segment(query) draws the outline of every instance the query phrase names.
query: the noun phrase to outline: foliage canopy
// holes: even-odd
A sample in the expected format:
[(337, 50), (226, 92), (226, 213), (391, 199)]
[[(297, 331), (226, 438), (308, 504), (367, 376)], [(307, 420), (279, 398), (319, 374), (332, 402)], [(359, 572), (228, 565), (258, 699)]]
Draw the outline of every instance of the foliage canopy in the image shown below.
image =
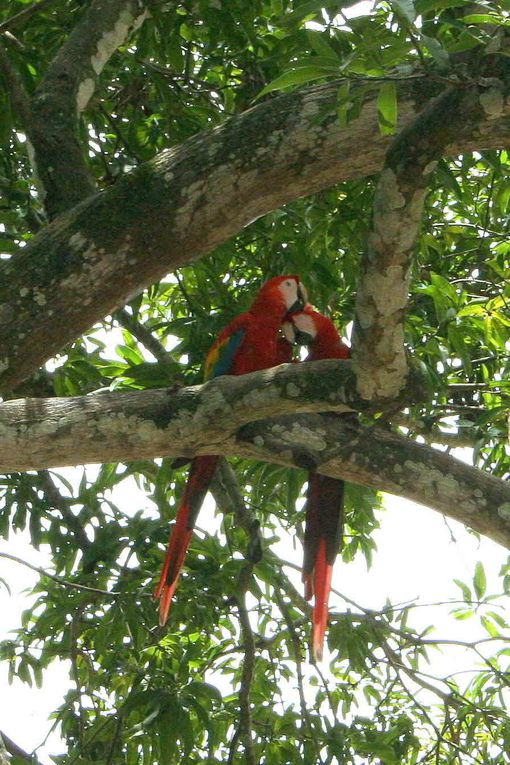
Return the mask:
[[(508, 698), (508, 625), (502, 605), (510, 585), (509, 571), (504, 567), (499, 599), (487, 591), (483, 566), (473, 564), (473, 582), (459, 582), (460, 601), (450, 605), (453, 618), (478, 620), (485, 639), (466, 646), (478, 668), (473, 673), (435, 677), (426, 665), (448, 637), (413, 627), (413, 605), (385, 605), (378, 613), (350, 601), (346, 612), (332, 613), (328, 638), (331, 663), (322, 670), (307, 665), (309, 608), (296, 585), (295, 570), (280, 557), (278, 539), (302, 534), (306, 472), (238, 459), (223, 467), (213, 490), (219, 517), (217, 533), (201, 530), (194, 537), (167, 629), (158, 628), (152, 594), (168, 531), (186, 477), (166, 459), (89, 467), (73, 479), (57, 470), (7, 474), (1, 478), (0, 530), (4, 537), (28, 527), (33, 545), (50, 551), (53, 575), (41, 573), (33, 606), (25, 612), (19, 632), (0, 643), (0, 656), (25, 683), (43, 683), (43, 672), (57, 658), (70, 661), (70, 690), (56, 714), (68, 752), (55, 762), (118, 765), (202, 762), (436, 764), (510, 762), (510, 720), (505, 709)], [(111, 56), (79, 124), (79, 139), (97, 189), (107, 189), (140, 164), (282, 91), (339, 79), (335, 118), (352, 136), (352, 153), (357, 151), (356, 121), (367, 99), (377, 98), (380, 133), (393, 136), (400, 120), (397, 84), (425, 78), (431, 89), (468, 79), (466, 62), (499, 49), (510, 20), (504, 3), (455, 0), (397, 0), (377, 4), (304, 0), (200, 0), (194, 3), (152, 2), (145, 22)], [(155, 283), (64, 349), (29, 389), (32, 396), (75, 396), (104, 389), (133, 390), (200, 383), (203, 356), (222, 327), (246, 306), (263, 279), (282, 273), (301, 273), (315, 304), (344, 328), (353, 320), (360, 258), (365, 248), (376, 177), (356, 178), (300, 199), (257, 220), (207, 256)], [(475, 152), (441, 159), (431, 179), (413, 269), (404, 338), (414, 361), (428, 382), (429, 396), (390, 419), (394, 428), (442, 448), (471, 447), (475, 466), (504, 480), (509, 474), (506, 428), (509, 390), (509, 152), (481, 147)], [(0, 247), (3, 258), (14, 257), (47, 223), (44, 200), (29, 160), (24, 126), (4, 68), (0, 131)], [(0, 43), (29, 96), (91, 3), (76, 0), (35, 3), (6, 0), (0, 13)], [(376, 555), (372, 534), (381, 521), (378, 495), (370, 489), (349, 485), (344, 561)], [(246, 531), (256, 516), (264, 527), (264, 559), (253, 566)], [(14, 765), (27, 761), (19, 754), (12, 757)]]

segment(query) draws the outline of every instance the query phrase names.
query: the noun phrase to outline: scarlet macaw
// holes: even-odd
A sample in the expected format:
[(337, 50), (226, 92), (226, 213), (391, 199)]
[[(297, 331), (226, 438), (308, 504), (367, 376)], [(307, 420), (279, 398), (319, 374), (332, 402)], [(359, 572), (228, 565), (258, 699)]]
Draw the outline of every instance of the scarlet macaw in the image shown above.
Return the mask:
[[(342, 543), (343, 523), (344, 481), (310, 472), (308, 478), (304, 542), (304, 553), (302, 577), (305, 587), (305, 597), (308, 601), (314, 596), (312, 639), (312, 649), (315, 660), (322, 660), (324, 639), (328, 616), (328, 603), (331, 586), (331, 580), (334, 561)], [(302, 312), (295, 313), (284, 323), (284, 331), (289, 341), (308, 346), (309, 350), (306, 362), (332, 358), (347, 359), (350, 354), (349, 348), (343, 343), (335, 326), (329, 318), (316, 311), (308, 303)]]
[[(261, 288), (249, 310), (235, 318), (221, 333), (208, 352), (205, 363), (204, 376), (205, 381), (220, 375), (240, 375), (275, 366), (283, 361), (283, 344), (289, 344), (279, 334), (284, 320), (289, 312), (301, 310), (306, 302), (306, 292), (297, 275), (288, 275), (271, 278)], [(155, 592), (155, 597), (160, 598), (159, 622), (162, 627), (167, 619), (172, 598), (176, 588), (197, 517), (218, 463), (219, 456), (207, 455), (192, 459), (188, 480), (169, 541), (160, 580)]]

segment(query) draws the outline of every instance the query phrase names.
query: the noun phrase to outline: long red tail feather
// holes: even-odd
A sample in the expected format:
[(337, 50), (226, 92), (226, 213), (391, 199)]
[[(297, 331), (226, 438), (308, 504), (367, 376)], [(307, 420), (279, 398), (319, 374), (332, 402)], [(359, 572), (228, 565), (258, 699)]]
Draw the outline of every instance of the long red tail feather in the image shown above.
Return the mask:
[(313, 656), (316, 661), (322, 660), (325, 634), (328, 620), (328, 604), (332, 578), (333, 564), (327, 561), (326, 544), (325, 540), (321, 539), (319, 545), (314, 571), (314, 594), (315, 598), (313, 612), (312, 645)]
[(198, 515), (218, 463), (219, 457), (215, 456), (202, 456), (192, 460), (191, 466), (183, 498), (177, 513), (176, 522), (171, 532), (160, 579), (155, 592), (155, 597), (160, 599), (159, 612), (159, 622), (162, 627), (167, 620), (173, 595), (176, 589)]
[(302, 579), (305, 586), (305, 598), (309, 600), (314, 596), (312, 639), (312, 649), (315, 660), (322, 660), (324, 639), (328, 620), (328, 605), (334, 561), (341, 546), (343, 529), (343, 513), (344, 481), (310, 472), (307, 500), (304, 545), (304, 555)]

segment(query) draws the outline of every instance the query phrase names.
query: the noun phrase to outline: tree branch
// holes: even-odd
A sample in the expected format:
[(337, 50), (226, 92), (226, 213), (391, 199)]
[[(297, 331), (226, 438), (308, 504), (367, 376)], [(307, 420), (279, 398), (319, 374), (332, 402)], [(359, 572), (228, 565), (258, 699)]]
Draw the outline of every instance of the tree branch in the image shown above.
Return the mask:
[(254, 419), (299, 412), (335, 411), (344, 412), (359, 408), (366, 411), (368, 407), (357, 394), (354, 374), (349, 361), (327, 360), (311, 365), (287, 364), (247, 375), (218, 377), (202, 385), (179, 389), (158, 389), (124, 392), (104, 392), (69, 398), (31, 399), (12, 400), (0, 404), (0, 471), (40, 469), (50, 466), (151, 458), (165, 453), (189, 457), (204, 449), (222, 454), (222, 443), (232, 438), (236, 430)]
[(408, 370), (404, 341), (404, 313), (408, 299), (412, 260), (421, 223), (423, 207), (430, 177), (446, 147), (486, 121), (492, 104), (504, 103), (503, 84), (490, 79), (487, 87), (450, 88), (434, 99), (416, 119), (399, 133), (390, 148), (375, 192), (372, 221), (367, 240), (367, 248), (361, 263), (361, 273), (357, 294), (352, 356), (358, 376), (359, 392), (368, 399), (394, 397), (405, 386)]
[(3, 21), (0, 25), (0, 34), (4, 32), (20, 25), (33, 15), (38, 13), (44, 9), (47, 6), (56, 1), (54, 0), (39, 0)]
[(45, 194), (45, 206), (50, 219), (74, 206), (92, 194), (96, 188), (85, 160), (84, 151), (77, 138), (77, 117), (86, 107), (94, 91), (97, 80), (104, 66), (115, 51), (142, 22), (147, 12), (143, 0), (94, 0), (74, 29), (47, 70), (32, 99), (33, 121), (28, 132), (34, 150), (37, 173)]
[[(429, 447), (378, 427), (368, 428), (350, 419), (310, 413), (367, 407), (355, 393), (355, 380), (349, 362), (332, 360), (301, 365), (290, 364), (238, 377), (220, 377), (205, 384), (177, 391), (155, 390), (97, 394), (69, 399), (43, 399), (10, 401), (0, 405), (0, 471), (5, 472), (79, 463), (150, 459), (162, 455), (189, 456), (214, 453), (226, 456), (233, 455), (306, 468), (415, 500), (459, 521), (510, 548), (510, 485)], [(254, 417), (265, 418), (279, 416), (275, 420), (252, 422)]]
[(160, 362), (168, 362), (172, 360), (172, 355), (164, 346), (156, 336), (130, 313), (125, 309), (121, 309), (114, 313), (113, 318), (118, 322), (120, 326), (126, 329)]
[(107, 591), (83, 585), (66, 580), (56, 575), (50, 573), (45, 569), (33, 565), (16, 556), (4, 552), (0, 552), (0, 557), (10, 560), (26, 567), (38, 573), (40, 576), (48, 578), (66, 587), (93, 594), (114, 597), (118, 595), (119, 593), (111, 591)]
[(40, 761), (34, 755), (27, 752), (19, 746), (2, 731), (0, 731), (0, 765), (9, 765), (10, 761), (4, 757), (4, 752), (8, 752), (12, 756), (25, 761), (31, 765), (40, 765)]
[(0, 73), (4, 80), (10, 98), (14, 107), (28, 132), (30, 131), (32, 123), (32, 115), (29, 96), (26, 91), (21, 78), (11, 62), (5, 48), (0, 41)]
[[(260, 216), (299, 197), (313, 193), (344, 180), (366, 176), (380, 170), (390, 140), (379, 133), (376, 97), (367, 97), (359, 117), (342, 130), (336, 118), (337, 82), (270, 99), (212, 130), (201, 133), (140, 167), (100, 194), (95, 195), (42, 230), (18, 256), (0, 266), (0, 391), (15, 387), (52, 355), (134, 294), (172, 270), (205, 255)], [(449, 154), (505, 146), (510, 142), (509, 105), (504, 97), (502, 104), (492, 102), (493, 111), (469, 133), (468, 128), (444, 150)], [(402, 127), (409, 124), (439, 86), (425, 79), (398, 84), (399, 109)], [(506, 97), (510, 75), (510, 62), (501, 57), (502, 96)], [(314, 117), (329, 111), (332, 115), (318, 122)]]
[(91, 543), (87, 536), (85, 531), (77, 517), (73, 513), (66, 500), (60, 493), (57, 487), (53, 481), (49, 471), (45, 470), (39, 472), (40, 481), (45, 494), (52, 508), (56, 509), (60, 514), (67, 527), (74, 537), (76, 543), (83, 553), (90, 549)]

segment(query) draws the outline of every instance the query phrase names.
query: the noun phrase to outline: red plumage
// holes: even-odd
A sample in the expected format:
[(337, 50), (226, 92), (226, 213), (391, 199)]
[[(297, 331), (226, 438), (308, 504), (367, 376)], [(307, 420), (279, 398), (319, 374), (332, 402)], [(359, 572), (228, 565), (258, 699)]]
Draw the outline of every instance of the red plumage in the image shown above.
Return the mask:
[[(312, 647), (314, 658), (319, 661), (322, 657), (324, 640), (328, 616), (328, 606), (333, 566), (342, 542), (343, 526), (344, 481), (310, 472), (308, 478), (302, 578), (305, 586), (305, 596), (308, 600), (314, 597), (312, 637)], [(348, 359), (350, 354), (349, 348), (343, 343), (335, 326), (331, 320), (307, 305), (304, 310), (290, 317), (291, 329), (297, 341), (308, 346), (309, 352), (306, 361), (314, 361), (331, 358)]]
[[(205, 365), (205, 380), (224, 374), (240, 375), (277, 365), (286, 359), (279, 359), (284, 354), (280, 332), (283, 321), (290, 311), (302, 309), (306, 301), (306, 294), (298, 276), (290, 275), (272, 278), (262, 286), (250, 309), (233, 320), (221, 333), (207, 354)], [(196, 457), (192, 461), (185, 492), (177, 513), (176, 522), (171, 533), (159, 583), (154, 596), (160, 599), (160, 625), (165, 624), (199, 511), (217, 466), (219, 457), (210, 455)]]

